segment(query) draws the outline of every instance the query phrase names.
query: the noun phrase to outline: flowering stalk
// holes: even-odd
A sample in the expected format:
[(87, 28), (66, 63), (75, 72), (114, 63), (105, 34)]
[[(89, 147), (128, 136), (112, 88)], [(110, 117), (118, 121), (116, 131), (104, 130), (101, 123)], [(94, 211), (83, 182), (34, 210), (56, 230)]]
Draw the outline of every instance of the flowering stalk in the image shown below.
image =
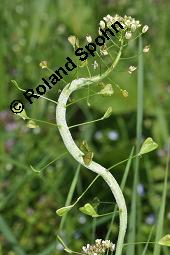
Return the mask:
[(69, 152), (75, 159), (77, 161), (85, 167), (103, 177), (103, 178), (109, 186), (113, 194), (118, 205), (119, 211), (120, 225), (117, 246), (116, 251), (116, 255), (121, 255), (125, 235), (127, 226), (127, 212), (125, 200), (121, 190), (117, 182), (110, 172), (107, 169), (93, 161), (87, 166), (84, 162), (82, 156), (84, 155), (82, 151), (78, 148), (73, 139), (69, 130), (66, 120), (66, 108), (67, 102), (72, 92), (73, 92), (81, 88), (94, 83), (95, 82), (99, 82), (105, 78), (114, 69), (118, 62), (120, 58), (122, 50), (121, 46), (119, 52), (114, 62), (108, 70), (100, 76), (100, 75), (89, 78), (83, 78), (77, 79), (66, 85), (62, 91), (59, 97), (58, 102), (56, 109), (56, 120), (59, 130), (61, 136), (66, 147)]
[[(111, 26), (117, 19), (124, 26), (124, 30), (119, 37), (119, 41), (121, 44), (120, 48), (115, 42), (112, 43), (120, 49), (112, 65), (101, 75), (96, 76), (88, 78), (82, 78), (73, 80), (73, 81), (65, 86), (61, 93), (59, 97), (58, 102), (56, 109), (56, 121), (59, 128), (60, 134), (67, 149), (76, 161), (85, 167), (101, 176), (106, 182), (109, 186), (114, 196), (118, 206), (119, 210), (119, 223), (120, 223), (118, 236), (118, 240), (116, 246), (116, 255), (121, 255), (122, 253), (123, 244), (127, 226), (127, 210), (125, 200), (121, 190), (117, 182), (111, 173), (107, 169), (92, 160), (89, 165), (85, 164), (83, 157), (84, 155), (83, 151), (80, 150), (76, 144), (73, 139), (66, 121), (66, 108), (67, 102), (70, 96), (73, 92), (82, 88), (101, 81), (111, 73), (116, 66), (121, 56), (123, 47), (127, 45), (126, 43), (124, 46), (124, 39), (129, 40), (137, 29), (141, 27), (141, 23), (130, 16), (119, 17), (121, 16), (117, 15), (114, 17), (107, 15), (100, 23), (100, 28), (104, 29)], [(75, 49), (76, 42), (74, 35), (68, 39)], [(148, 26), (144, 26), (140, 34), (144, 33), (148, 30)], [(137, 67), (131, 66), (128, 72), (132, 73)], [(87, 36), (86, 38), (88, 42), (92, 40), (91, 36)], [(121, 90), (126, 97), (128, 92)], [(102, 48), (103, 55), (106, 55)]]

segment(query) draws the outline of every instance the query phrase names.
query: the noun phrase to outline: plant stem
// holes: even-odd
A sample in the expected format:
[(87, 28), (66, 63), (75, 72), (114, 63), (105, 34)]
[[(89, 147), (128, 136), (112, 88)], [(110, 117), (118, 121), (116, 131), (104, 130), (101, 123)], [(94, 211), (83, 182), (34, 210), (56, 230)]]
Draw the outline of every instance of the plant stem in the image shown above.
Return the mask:
[(126, 205), (123, 194), (117, 182), (110, 172), (105, 168), (93, 161), (87, 166), (84, 162), (82, 156), (84, 155), (82, 151), (78, 148), (73, 139), (66, 121), (66, 106), (71, 93), (85, 86), (91, 85), (96, 82), (99, 82), (109, 75), (116, 66), (120, 58), (122, 50), (122, 45), (114, 62), (108, 70), (101, 75), (96, 76), (89, 78), (81, 78), (73, 81), (67, 85), (65, 87), (62, 91), (59, 97), (58, 102), (56, 109), (56, 121), (59, 128), (59, 131), (65, 145), (70, 154), (72, 155), (75, 160), (85, 167), (103, 177), (106, 182), (110, 188), (114, 196), (118, 206), (119, 212), (119, 218), (120, 224), (117, 244), (116, 247), (116, 251), (115, 255), (121, 255), (127, 226), (127, 210)]

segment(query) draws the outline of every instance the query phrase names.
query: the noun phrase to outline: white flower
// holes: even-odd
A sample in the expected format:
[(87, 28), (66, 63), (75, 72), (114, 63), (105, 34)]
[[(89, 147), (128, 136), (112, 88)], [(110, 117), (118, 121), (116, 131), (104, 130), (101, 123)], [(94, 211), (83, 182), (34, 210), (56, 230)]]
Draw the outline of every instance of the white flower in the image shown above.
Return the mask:
[(139, 21), (136, 21), (136, 23), (137, 27), (141, 27), (141, 25)]
[(141, 26), (141, 25), (138, 20), (136, 20), (130, 16), (125, 15), (125, 16), (121, 18), (121, 20), (124, 24), (126, 29), (131, 30), (131, 32), (134, 32), (137, 28)]
[(108, 15), (102, 18), (104, 19), (100, 21), (99, 30), (99, 35), (103, 35), (102, 34), (100, 30), (101, 28), (103, 29), (107, 27), (109, 27), (110, 28), (112, 24), (116, 22), (116, 21), (120, 22), (120, 24), (124, 27), (125, 31), (125, 37), (126, 39), (130, 39), (132, 37), (132, 33), (136, 31), (141, 25), (139, 21), (140, 20), (134, 20), (136, 19), (130, 16), (124, 15), (123, 17), (116, 14), (115, 16)]
[(129, 40), (132, 36), (132, 33), (129, 31), (128, 30), (125, 34), (125, 38)]
[(107, 23), (112, 22), (113, 18), (112, 16), (108, 14), (107, 16), (103, 18), (106, 22)]
[(87, 247), (88, 250), (90, 248), (90, 244), (87, 244), (86, 248)]
[(92, 64), (94, 69), (97, 69), (98, 68), (98, 64), (97, 61), (93, 61), (95, 62)]
[(142, 29), (142, 33), (146, 33), (148, 30), (149, 28), (146, 24)]
[(103, 243), (106, 249), (109, 249), (110, 247), (110, 240), (105, 240), (107, 241), (103, 241)]
[(102, 241), (102, 239), (96, 239), (95, 242), (96, 244), (100, 244)]
[(148, 45), (144, 47), (143, 50), (144, 53), (148, 53), (150, 49), (150, 47)]
[(134, 66), (130, 66), (128, 71), (129, 73), (130, 74), (136, 70), (138, 68)]
[(131, 25), (131, 31), (134, 32), (135, 31), (137, 27), (135, 23), (134, 23), (132, 24)]
[(115, 249), (115, 244), (112, 243), (112, 247), (111, 245), (110, 249), (112, 251), (116, 250)]
[(89, 244), (85, 246), (82, 247), (83, 252), (88, 255), (94, 255), (105, 254), (107, 252), (108, 255), (109, 250), (112, 251), (116, 250), (115, 249), (115, 245), (109, 240), (106, 240), (96, 239), (94, 245), (89, 245)]
[(103, 36), (102, 35), (102, 33), (100, 29), (102, 28), (99, 27), (98, 31), (99, 35)]
[(108, 51), (106, 49), (102, 49), (101, 48), (100, 53), (105, 56), (108, 55)]
[(87, 253), (88, 249), (87, 250), (86, 246), (83, 246), (82, 248), (83, 252)]
[(104, 21), (102, 20), (101, 19), (100, 23), (99, 23), (101, 28), (104, 29), (105, 29), (105, 25), (106, 25)]
[(89, 35), (87, 35), (86, 38), (87, 42), (90, 43), (92, 42), (92, 37)]
[(128, 27), (130, 27), (131, 23), (131, 21), (129, 19), (125, 21), (125, 25)]

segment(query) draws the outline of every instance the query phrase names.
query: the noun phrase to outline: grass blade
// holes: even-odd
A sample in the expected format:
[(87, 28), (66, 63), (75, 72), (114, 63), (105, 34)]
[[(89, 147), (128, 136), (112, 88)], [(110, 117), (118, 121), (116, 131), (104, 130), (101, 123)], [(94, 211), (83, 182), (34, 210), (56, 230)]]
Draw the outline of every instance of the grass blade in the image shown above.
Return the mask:
[[(143, 111), (143, 89), (144, 85), (143, 78), (144, 77), (143, 70), (143, 54), (139, 54), (138, 61), (138, 83), (137, 88), (138, 86), (137, 93), (137, 130), (136, 149), (136, 153), (138, 153), (139, 152), (142, 135), (142, 131)], [(135, 243), (136, 239), (136, 215), (137, 203), (139, 202), (137, 196), (137, 187), (139, 176), (139, 157), (137, 157), (135, 161), (134, 177), (133, 190), (132, 197), (131, 210), (129, 219), (128, 238), (128, 243)], [(127, 255), (135, 255), (135, 245), (131, 245), (127, 247)], [(140, 36), (139, 41), (139, 52), (142, 52), (143, 46), (142, 39)]]
[[(74, 192), (76, 185), (78, 181), (79, 174), (81, 165), (78, 165), (76, 172), (71, 185), (70, 188), (69, 192), (68, 193), (67, 199), (65, 205), (65, 206), (69, 206), (71, 202)], [(61, 231), (62, 229), (67, 216), (67, 213), (64, 217), (63, 215), (60, 225), (59, 230)]]
[[(133, 155), (134, 149), (135, 148), (132, 148), (127, 164), (125, 170), (122, 180), (122, 181), (120, 186), (123, 192), (125, 185), (128, 175), (130, 168)], [(118, 209), (117, 204), (114, 209), (110, 225), (108, 231), (106, 235), (105, 240), (108, 240), (110, 236), (112, 227), (116, 213), (116, 212)]]
[(55, 253), (56, 249), (56, 242), (54, 242), (52, 243), (46, 247), (43, 251), (38, 254), (39, 255), (50, 255)]
[[(167, 190), (168, 174), (168, 167), (170, 159), (170, 143), (168, 149), (168, 154), (166, 166), (165, 177), (164, 182), (164, 186), (162, 196), (161, 202), (162, 201), (159, 212), (158, 217), (156, 232), (156, 235), (155, 242), (158, 242), (162, 236), (163, 232), (163, 226), (164, 220), (165, 208), (166, 198)], [(154, 247), (154, 251), (153, 255), (160, 255), (161, 250), (161, 246), (157, 244), (155, 244)]]
[(151, 239), (154, 228), (153, 226), (148, 237), (147, 243), (146, 244), (142, 253), (142, 255), (146, 255), (147, 250), (149, 243)]
[(4, 236), (11, 245), (12, 246), (14, 251), (15, 251), (17, 255), (26, 255), (26, 254), (23, 249), (19, 246), (16, 239), (11, 230), (2, 216), (0, 214), (0, 230)]

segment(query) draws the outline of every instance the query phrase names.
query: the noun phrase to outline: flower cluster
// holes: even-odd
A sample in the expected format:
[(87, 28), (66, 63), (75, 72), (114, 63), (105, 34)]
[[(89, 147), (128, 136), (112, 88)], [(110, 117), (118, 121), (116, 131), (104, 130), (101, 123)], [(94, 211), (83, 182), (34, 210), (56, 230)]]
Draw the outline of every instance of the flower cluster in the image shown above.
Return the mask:
[[(118, 21), (124, 26), (125, 36), (126, 39), (130, 39), (131, 38), (133, 33), (140, 27), (142, 26), (140, 22), (134, 18), (130, 16), (125, 15), (124, 17), (120, 16), (117, 14), (114, 16), (112, 16), (108, 14), (108, 15), (103, 18), (104, 19), (100, 21), (99, 26), (99, 34), (101, 33), (100, 30), (101, 29), (106, 29), (107, 27), (110, 28), (112, 24)], [(148, 30), (150, 28), (146, 25), (144, 26), (143, 27), (141, 33), (146, 33)]]
[(83, 252), (88, 255), (93, 255), (104, 254), (109, 251), (113, 252), (115, 249), (115, 244), (114, 244), (109, 240), (96, 239), (94, 245), (87, 244), (87, 245), (82, 247)]

